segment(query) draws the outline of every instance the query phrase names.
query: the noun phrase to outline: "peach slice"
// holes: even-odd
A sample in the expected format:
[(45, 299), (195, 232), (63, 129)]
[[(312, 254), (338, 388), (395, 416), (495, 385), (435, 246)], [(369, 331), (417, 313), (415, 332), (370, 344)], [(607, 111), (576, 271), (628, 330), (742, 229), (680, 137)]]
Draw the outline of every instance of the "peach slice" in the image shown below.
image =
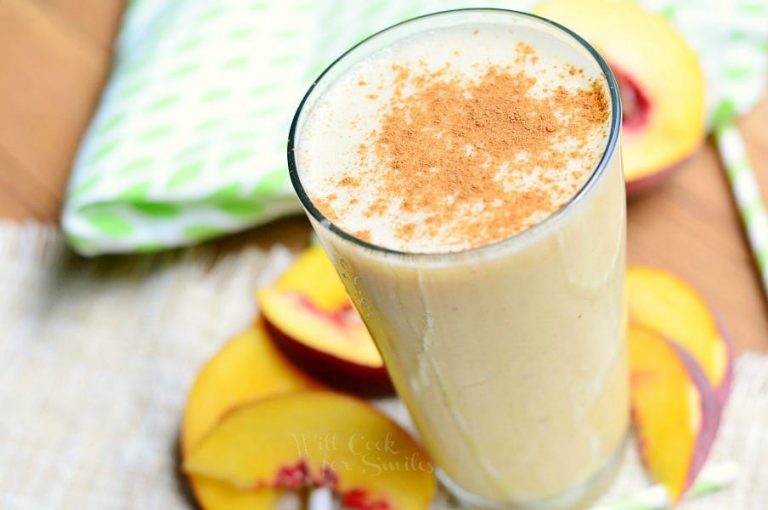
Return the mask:
[(629, 332), (631, 403), (642, 459), (653, 477), (665, 486), (672, 501), (677, 501), (692, 484), (704, 463), (716, 434), (720, 418), (720, 407), (700, 367), (686, 351), (654, 331), (636, 326), (631, 326)]
[(637, 325), (658, 331), (684, 348), (701, 366), (721, 405), (726, 403), (733, 377), (732, 350), (728, 337), (698, 293), (689, 285), (674, 274), (655, 268), (636, 266), (627, 269), (626, 281), (630, 321)]
[(535, 13), (563, 24), (583, 37), (599, 51), (609, 63), (618, 81), (623, 105), (623, 126), (622, 143), (624, 166), (628, 195), (635, 195), (663, 180), (702, 144), (705, 133), (705, 81), (697, 56), (665, 17), (642, 10), (635, 2), (604, 0), (544, 0), (534, 9)]
[(187, 476), (191, 482), (196, 501), (205, 510), (271, 510), (275, 509), (280, 498), (280, 491), (268, 488), (256, 490), (245, 491), (236, 489), (229, 483), (203, 476), (195, 475)]
[(321, 247), (317, 246), (307, 250), (273, 287), (261, 289), (257, 292), (258, 301), (267, 323), (268, 330), (281, 350), (308, 373), (341, 389), (368, 395), (391, 394), (393, 389), (379, 352), (359, 315), (352, 304), (330, 260)]
[(275, 346), (267, 334), (262, 321), (258, 321), (253, 327), (232, 339), (211, 359), (207, 362), (198, 375), (190, 391), (184, 413), (182, 426), (181, 441), (182, 454), (185, 454), (218, 422), (222, 415), (234, 406), (253, 399), (289, 392), (320, 387), (320, 385), (295, 367)]
[[(184, 413), (181, 437), (181, 455), (186, 456), (194, 445), (210, 430), (229, 409), (250, 400), (288, 392), (320, 387), (320, 385), (301, 372), (286, 359), (273, 344), (264, 329), (263, 323), (260, 319), (252, 328), (233, 338), (212, 358), (203, 367), (190, 391)], [(267, 488), (256, 491), (240, 491), (228, 484), (202, 476), (190, 475), (188, 480), (197, 501), (206, 510), (247, 510), (272, 509), (279, 496), (279, 491)]]
[(345, 507), (369, 510), (407, 510), (426, 509), (436, 489), (431, 465), (421, 447), (400, 427), (367, 403), (350, 396), (326, 391), (305, 391), (260, 400), (244, 405), (225, 416), (219, 423), (188, 455), (184, 467), (187, 473), (204, 476), (226, 482), (242, 490), (269, 487), (292, 489), (323, 486), (330, 487)]

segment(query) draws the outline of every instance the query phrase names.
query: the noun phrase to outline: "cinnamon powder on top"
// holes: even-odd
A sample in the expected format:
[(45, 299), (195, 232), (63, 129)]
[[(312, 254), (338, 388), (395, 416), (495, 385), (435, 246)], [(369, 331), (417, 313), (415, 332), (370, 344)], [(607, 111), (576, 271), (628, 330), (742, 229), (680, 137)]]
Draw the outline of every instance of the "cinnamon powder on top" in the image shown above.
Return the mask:
[[(360, 169), (369, 151), (376, 155), (377, 167), (368, 170), (372, 175), (346, 175), (337, 182), (346, 188), (368, 178), (376, 183), (376, 198), (364, 213), (366, 217), (390, 218), (389, 208), (395, 207), (404, 212), (402, 223), (395, 227), (395, 235), (404, 242), (425, 237), (463, 248), (479, 247), (511, 236), (537, 223), (564, 205), (577, 192), (591, 168), (569, 169), (569, 160), (597, 161), (587, 141), (609, 120), (610, 108), (603, 85), (595, 80), (586, 88), (573, 89), (560, 86), (535, 94), (536, 76), (509, 67), (491, 66), (478, 79), (470, 81), (457, 73), (451, 73), (449, 66), (431, 72), (423, 65), (416, 70), (394, 65), (394, 93), (390, 101), (380, 108), (380, 128), (369, 133), (366, 146), (360, 148)], [(321, 198), (315, 201), (321, 211), (332, 220), (345, 214), (333, 201)], [(518, 53), (523, 60), (537, 58), (533, 49), (526, 45), (518, 45)], [(558, 179), (557, 173), (572, 172), (568, 179)], [(365, 231), (363, 238), (371, 240), (371, 232)]]

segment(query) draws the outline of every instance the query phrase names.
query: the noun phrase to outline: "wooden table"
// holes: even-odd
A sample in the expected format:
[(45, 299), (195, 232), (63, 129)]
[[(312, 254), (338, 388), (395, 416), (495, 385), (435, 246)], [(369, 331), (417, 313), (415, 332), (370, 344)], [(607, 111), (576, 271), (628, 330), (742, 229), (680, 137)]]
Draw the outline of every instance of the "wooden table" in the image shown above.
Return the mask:
[[(728, 329), (738, 350), (768, 350), (768, 302), (759, 283), (759, 274), (750, 252), (726, 178), (712, 144), (707, 142), (690, 161), (658, 189), (653, 190), (629, 204), (628, 249), (630, 263), (656, 265), (676, 272), (697, 287), (722, 318)], [(739, 124), (746, 139), (751, 160), (755, 167), (764, 197), (768, 197), (768, 96)]]
[[(4, 0), (0, 1), (0, 181), (0, 217), (21, 220), (57, 221), (69, 168), (80, 137), (98, 101), (99, 91), (108, 73), (112, 40), (123, 8), (123, 0)], [(698, 287), (727, 323), (738, 351), (752, 349), (768, 351), (768, 310), (725, 178), (713, 148), (708, 143), (660, 188), (629, 204), (629, 262), (656, 265), (676, 272)], [(768, 97), (740, 123), (757, 169), (764, 194), (768, 194)], [(293, 218), (229, 239), (222, 244), (254, 242), (264, 245), (283, 241), (296, 248), (303, 244), (308, 227), (303, 219)]]

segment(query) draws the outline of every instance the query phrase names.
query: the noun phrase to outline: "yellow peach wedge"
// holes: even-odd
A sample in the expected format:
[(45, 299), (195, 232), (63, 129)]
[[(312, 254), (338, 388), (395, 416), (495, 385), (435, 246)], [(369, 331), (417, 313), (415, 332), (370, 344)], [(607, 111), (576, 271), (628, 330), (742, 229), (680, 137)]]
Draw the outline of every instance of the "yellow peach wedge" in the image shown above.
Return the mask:
[[(182, 456), (186, 456), (194, 445), (210, 430), (229, 409), (244, 402), (288, 392), (320, 387), (320, 385), (298, 370), (275, 347), (264, 329), (263, 323), (260, 319), (252, 328), (230, 340), (201, 370), (190, 391), (184, 413), (181, 438)], [(272, 509), (279, 496), (279, 491), (269, 488), (256, 491), (241, 491), (223, 482), (201, 476), (187, 476), (192, 490), (200, 506), (206, 510), (246, 510)]]
[(302, 294), (318, 308), (325, 311), (333, 312), (345, 306), (349, 301), (346, 291), (329, 257), (320, 245), (314, 245), (304, 251), (282, 275), (276, 281), (274, 287), (283, 291), (294, 292)]
[(381, 357), (367, 329), (350, 300), (330, 260), (321, 247), (317, 246), (307, 250), (273, 287), (259, 289), (257, 296), (269, 333), (284, 353), (311, 375), (340, 389), (366, 395), (392, 394), (393, 389)]
[(181, 438), (182, 451), (185, 455), (219, 420), (229, 409), (244, 402), (259, 398), (290, 392), (321, 387), (321, 385), (299, 370), (276, 348), (264, 329), (263, 321), (259, 320), (253, 327), (230, 340), (224, 346), (213, 358), (208, 361), (199, 373), (190, 391), (184, 411)]
[(427, 509), (435, 490), (435, 481), (430, 463), (421, 447), (401, 428), (366, 402), (347, 395), (326, 391), (304, 391), (255, 401), (238, 408), (225, 416), (219, 423), (187, 456), (184, 466), (186, 473), (218, 480), (245, 491), (265, 488), (302, 489), (309, 487), (329, 487), (339, 499), (343, 507), (361, 510), (422, 510)]
[(654, 331), (631, 325), (629, 332), (631, 383), (631, 405), (642, 459), (652, 476), (665, 486), (672, 501), (677, 501), (694, 481), (707, 457), (718, 428), (720, 415), (717, 401), (703, 373), (695, 361), (684, 350)]
[(204, 476), (188, 475), (196, 501), (203, 510), (275, 510), (281, 497), (280, 490), (268, 488), (258, 490), (246, 491), (238, 490), (228, 483)]
[(727, 335), (699, 294), (687, 283), (675, 275), (657, 268), (634, 266), (627, 269), (626, 280), (627, 295), (630, 321), (635, 324), (658, 331), (684, 348), (701, 366), (721, 406), (727, 401), (732, 381), (732, 349)]

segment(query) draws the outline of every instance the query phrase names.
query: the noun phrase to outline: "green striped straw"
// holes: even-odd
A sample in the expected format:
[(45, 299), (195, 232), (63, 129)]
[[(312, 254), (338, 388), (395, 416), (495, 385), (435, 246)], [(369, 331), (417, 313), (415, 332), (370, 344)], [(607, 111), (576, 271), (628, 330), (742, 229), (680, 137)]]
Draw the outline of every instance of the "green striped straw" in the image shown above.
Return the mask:
[[(706, 467), (700, 474), (694, 484), (685, 495), (686, 500), (719, 491), (733, 484), (738, 477), (739, 471), (739, 466), (731, 462)], [(661, 485), (653, 485), (629, 497), (594, 507), (591, 510), (663, 510), (669, 508), (670, 504), (665, 488)]]
[(748, 157), (744, 141), (735, 124), (736, 110), (733, 100), (725, 99), (719, 103), (714, 115), (714, 134), (719, 153), (724, 165), (730, 186), (742, 220), (752, 252), (759, 270), (764, 290), (768, 296), (768, 216), (754, 171)]

